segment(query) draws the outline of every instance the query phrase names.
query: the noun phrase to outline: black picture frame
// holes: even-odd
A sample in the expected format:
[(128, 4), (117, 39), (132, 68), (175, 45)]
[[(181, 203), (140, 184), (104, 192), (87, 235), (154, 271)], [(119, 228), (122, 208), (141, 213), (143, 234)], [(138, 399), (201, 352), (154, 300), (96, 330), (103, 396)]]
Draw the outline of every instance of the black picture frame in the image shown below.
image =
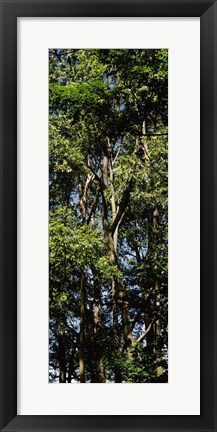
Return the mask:
[[(0, 128), (1, 132), (1, 175), (0, 179), (1, 189), (0, 196), (1, 204), (0, 265), (0, 316), (1, 380), (0, 384), (1, 396), (0, 421), (1, 431), (99, 431), (176, 431), (200, 431), (213, 432), (217, 430), (216, 389), (216, 360), (217, 336), (216, 319), (217, 313), (216, 290), (216, 255), (217, 237), (216, 233), (217, 177), (217, 149), (216, 145), (217, 125), (217, 2), (210, 0), (180, 0), (100, 1), (63, 1), (59, 0), (43, 1), (1, 0), (1, 58), (0, 62), (1, 86)], [(17, 80), (16, 76), (17, 66), (17, 17), (66, 17), (83, 17), (200, 17), (201, 33), (201, 183), (201, 357), (201, 414), (197, 416), (152, 416), (148, 415), (140, 416), (81, 416), (17, 415)], [(186, 381), (186, 393), (189, 385)], [(195, 210), (185, 209), (190, 212)]]

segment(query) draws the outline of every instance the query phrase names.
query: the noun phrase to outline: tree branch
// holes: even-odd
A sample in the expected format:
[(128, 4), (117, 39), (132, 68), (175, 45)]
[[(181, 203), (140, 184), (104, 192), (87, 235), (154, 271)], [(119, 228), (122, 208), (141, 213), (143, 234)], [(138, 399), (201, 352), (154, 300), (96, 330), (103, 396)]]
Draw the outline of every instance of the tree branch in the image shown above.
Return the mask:
[(91, 207), (89, 216), (87, 221), (87, 225), (89, 225), (91, 220), (91, 218), (95, 211), (97, 205), (99, 194), (100, 187), (98, 186), (95, 197), (94, 201)]
[(152, 325), (154, 321), (155, 320), (152, 320), (149, 325), (145, 331), (136, 341), (134, 345), (135, 346), (139, 343), (143, 341), (146, 336), (151, 329)]
[(116, 161), (119, 155), (121, 148), (122, 143), (120, 142), (117, 152), (114, 159), (112, 163), (111, 164), (113, 168), (114, 166)]
[(117, 227), (121, 223), (125, 213), (130, 198), (130, 194), (132, 190), (133, 184), (133, 180), (132, 177), (128, 185), (123, 194), (119, 207), (119, 209), (111, 228), (112, 235), (114, 235), (115, 231)]

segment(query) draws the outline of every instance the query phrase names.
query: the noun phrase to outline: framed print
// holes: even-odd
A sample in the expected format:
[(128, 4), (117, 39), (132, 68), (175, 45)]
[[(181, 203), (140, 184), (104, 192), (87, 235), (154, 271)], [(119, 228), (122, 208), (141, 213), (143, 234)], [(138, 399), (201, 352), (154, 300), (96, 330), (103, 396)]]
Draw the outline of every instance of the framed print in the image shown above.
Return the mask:
[[(42, 414), (45, 406), (47, 414), (71, 414), (71, 404), (73, 400), (73, 413), (96, 414), (100, 411), (103, 415), (144, 413), (143, 399), (138, 396), (141, 391), (146, 400), (146, 414), (199, 414), (199, 362), (195, 365), (194, 356), (199, 358), (199, 219), (196, 219), (192, 227), (182, 209), (192, 205), (199, 216), (199, 19), (103, 19), (103, 22), (78, 18), (58, 19), (46, 23), (43, 20), (20, 18), (18, 22), (18, 47), (21, 46), (18, 58), (19, 89), (30, 88), (32, 80), (35, 82), (31, 92), (17, 93), (20, 102), (18, 116), (19, 165), (18, 165), (18, 189), (21, 192), (18, 207), (20, 226), (19, 226), (19, 299), (22, 313), (18, 309), (18, 411), (20, 414)], [(122, 308), (120, 302), (117, 302), (118, 332), (122, 353), (114, 357), (113, 313), (111, 281), (104, 277), (108, 273), (107, 248), (103, 248), (104, 228), (102, 230), (102, 190), (99, 196), (94, 188), (98, 186), (95, 180), (89, 180), (91, 169), (100, 178), (102, 136), (93, 136), (85, 148), (76, 134), (69, 140), (69, 134), (79, 125), (78, 131), (81, 134), (80, 116), (78, 122), (75, 117), (68, 132), (62, 138), (62, 127), (56, 134), (53, 128), (57, 127), (56, 112), (52, 116), (52, 107), (56, 102), (56, 91), (66, 88), (60, 83), (57, 88), (53, 75), (59, 74), (59, 67), (54, 69), (56, 51), (49, 46), (66, 46), (65, 50), (57, 49), (65, 69), (65, 56), (79, 56), (79, 67), (94, 59), (93, 68), (98, 64), (109, 69), (121, 56), (118, 69), (121, 72), (121, 64), (124, 66), (119, 86), (121, 85), (122, 113), (117, 114), (118, 121), (112, 107), (117, 104), (114, 88), (101, 80), (101, 71), (97, 78), (91, 78), (91, 85), (96, 86), (96, 102), (86, 100), (82, 106), (86, 113), (82, 121), (90, 117), (94, 108), (94, 125), (100, 124), (107, 115), (106, 128), (108, 127), (113, 140), (114, 127), (118, 131), (121, 122), (121, 138), (123, 142), (119, 153), (115, 157), (118, 141), (109, 157), (113, 162), (116, 158), (113, 176), (114, 201), (119, 205), (127, 194), (130, 200), (126, 199), (128, 212), (131, 209), (131, 214), (125, 213), (118, 232), (116, 257), (121, 253), (121, 270), (125, 289), (128, 287), (127, 308), (133, 340), (128, 349), (124, 343)], [(149, 152), (157, 150), (162, 170), (160, 177), (155, 166), (146, 163), (134, 148), (137, 145), (137, 135), (142, 142), (140, 118), (134, 119), (138, 115), (138, 101), (135, 106), (132, 86), (136, 88), (139, 105), (142, 110), (141, 89), (146, 78), (143, 64), (150, 68), (154, 65), (158, 74), (164, 72), (158, 86), (158, 80), (149, 79), (153, 94), (160, 90), (163, 99), (159, 106), (167, 122), (167, 70), (169, 69), (170, 141), (177, 144), (169, 145), (169, 188), (167, 187), (167, 124), (159, 125), (147, 138)], [(72, 394), (69, 386), (47, 386), (47, 359), (42, 354), (47, 353), (47, 333), (37, 331), (47, 327), (47, 204), (49, 200), (47, 187), (47, 50), (50, 54), (50, 383), (80, 383), (80, 341), (78, 341), (78, 326), (80, 324), (80, 291), (78, 280), (82, 268), (85, 267), (86, 279), (87, 310), (85, 312), (84, 379), (88, 384), (85, 394), (79, 396), (82, 389), (79, 385), (75, 393)], [(156, 301), (154, 299), (156, 290), (151, 287), (156, 270), (163, 286), (161, 316), (165, 369), (158, 377), (155, 375), (155, 338), (152, 335), (147, 354), (145, 342), (131, 355), (132, 345), (147, 331), (144, 329), (144, 291), (146, 296), (146, 304), (153, 317)], [(135, 252), (125, 239), (123, 243), (124, 226), (131, 245), (128, 233), (131, 231), (130, 226), (126, 228), (127, 218), (134, 230), (133, 211), (135, 200), (142, 207), (137, 231), (146, 226), (150, 241), (140, 245), (142, 268), (140, 268), (140, 254), (135, 262)], [(81, 165), (84, 169), (79, 168), (79, 181), (77, 176), (73, 184), (73, 201), (53, 204), (59, 187), (53, 186), (53, 178), (61, 185), (64, 177), (64, 190), (66, 177), (71, 181), (77, 171), (67, 155), (72, 151), (72, 141), (77, 143), (74, 150), (77, 153), (79, 150)], [(158, 195), (158, 206), (161, 209), (161, 238), (165, 240), (157, 246), (160, 247), (160, 259), (157, 259), (153, 270), (153, 254), (149, 258), (146, 252), (149, 243), (149, 251), (153, 241), (151, 226), (153, 226), (152, 200), (153, 192)], [(167, 195), (172, 204), (169, 208), (169, 373), (167, 378), (167, 358), (166, 359), (167, 331)], [(180, 344), (189, 322), (193, 319), (198, 332), (194, 332), (194, 340), (188, 345), (188, 370), (185, 370), (180, 350), (183, 342), (187, 346), (187, 338)], [(59, 368), (59, 342), (56, 340), (56, 323), (67, 310), (67, 330), (64, 323), (64, 352), (61, 370)], [(70, 263), (67, 264), (64, 292), (62, 291), (62, 212), (67, 211), (66, 221), (67, 235), (64, 241)], [(96, 344), (94, 289), (100, 284), (101, 327)], [(104, 378), (107, 384), (116, 383), (115, 404), (108, 403), (113, 393), (112, 386), (101, 386), (100, 399), (95, 395), (97, 381)], [(73, 82), (70, 106), (75, 107), (76, 103), (71, 104), (76, 88), (79, 89), (79, 105), (81, 104), (80, 92), (90, 79)], [(124, 388), (128, 382), (138, 397), (127, 407)], [(44, 385), (38, 379), (33, 384), (27, 378), (32, 369), (40, 369)], [(90, 208), (98, 197), (93, 223), (99, 227), (94, 229), (94, 238), (89, 220)], [(181, 222), (188, 238), (188, 251), (185, 251), (184, 260), (179, 254), (185, 249), (185, 238), (179, 228)], [(40, 357), (28, 358), (35, 346), (44, 346)], [(77, 193), (87, 184), (86, 208)], [(96, 367), (96, 354), (101, 347), (103, 369)], [(64, 412), (56, 404), (55, 391), (62, 396)], [(183, 401), (182, 382), (188, 381), (188, 394)], [(29, 165), (25, 159), (31, 148), (34, 165)], [(161, 405), (156, 408), (154, 402), (156, 391), (162, 399)], [(135, 164), (135, 186), (128, 176), (132, 176), (131, 163)], [(24, 300), (30, 296), (35, 309), (29, 309)], [(79, 29), (85, 27), (88, 34), (88, 45), (84, 33), (82, 41)], [(106, 100), (105, 104), (98, 100), (99, 86)], [(130, 87), (125, 79), (127, 64), (129, 64)], [(106, 203), (109, 224), (111, 220), (111, 206)], [(78, 46), (85, 46), (85, 49), (72, 50), (76, 39)], [(189, 281), (186, 283), (182, 267), (185, 266)], [(154, 177), (147, 195), (148, 178)], [(118, 161), (125, 164), (125, 175), (121, 170)], [(148, 175), (144, 182), (144, 165), (147, 165)], [(99, 115), (105, 105), (106, 111), (99, 121)], [(105, 190), (109, 192), (111, 185), (111, 177)], [(62, 29), (53, 43), (57, 28)], [(98, 34), (103, 34), (102, 44), (98, 41)], [(34, 129), (31, 146), (28, 138)], [(35, 272), (35, 261), (40, 269), (40, 273)], [(41, 40), (34, 36), (40, 29)], [(112, 49), (103, 52), (103, 47), (112, 46)], [(159, 46), (157, 51), (145, 47)], [(130, 267), (133, 265), (133, 275), (129, 277)], [(120, 373), (115, 376), (116, 362)], [(29, 219), (29, 208), (35, 208)], [(35, 274), (29, 288), (28, 280)], [(77, 74), (77, 59), (73, 68)], [(175, 82), (185, 82), (184, 88)], [(127, 97), (127, 109), (122, 108)], [(35, 128), (35, 118), (41, 127)], [(194, 164), (194, 178), (192, 179), (192, 163)], [(182, 310), (185, 310), (185, 321), (182, 319)], [(83, 401), (82, 407), (78, 405), (81, 396)], [(31, 254), (29, 253), (32, 243), (35, 244)], [(182, 148), (187, 147), (188, 158)], [(174, 398), (176, 386), (180, 390)], [(103, 261), (104, 272), (99, 272)], [(181, 66), (187, 63), (189, 68), (184, 69)], [(85, 178), (87, 161), (88, 178)], [(180, 370), (179, 359), (182, 359), (182, 368)], [(35, 64), (35, 58), (40, 58), (40, 62)], [(40, 310), (40, 323), (38, 322), (38, 310)], [(141, 386), (140, 384), (155, 384), (151, 386)], [(129, 25), (135, 38), (128, 31)], [(25, 236), (25, 232), (31, 232), (31, 236)], [(115, 49), (118, 42), (122, 48)], [(38, 398), (38, 393), (42, 392), (43, 397)], [(24, 340), (28, 340), (28, 351)], [(159, 45), (159, 34), (161, 35), (161, 45)], [(133, 123), (124, 120), (132, 118)], [(37, 230), (32, 231), (32, 226), (36, 226)], [(131, 97), (126, 96), (126, 88)], [(70, 123), (74, 115), (70, 113)], [(92, 122), (87, 130), (92, 130)], [(194, 376), (189, 371), (194, 368)], [(32, 321), (31, 331), (28, 322)], [(112, 37), (109, 30), (112, 25)], [(69, 358), (71, 359), (69, 375)]]
[[(1, 123), (2, 127), (1, 294), (2, 315), (1, 324), (1, 430), (168, 430), (216, 430), (216, 382), (215, 207), (216, 180), (215, 171), (216, 53), (216, 2), (72, 2), (11, 2), (1, 1), (2, 39), (2, 73)], [(167, 287), (167, 213), (169, 217), (169, 291)], [(167, 182), (167, 161), (169, 161), (169, 193)], [(167, 130), (167, 101), (169, 105), (169, 126)], [(48, 316), (50, 320), (50, 346), (48, 340)], [(49, 314), (48, 309), (48, 277), (50, 291)], [(169, 292), (169, 315), (166, 309)], [(48, 206), (50, 210), (48, 231)]]

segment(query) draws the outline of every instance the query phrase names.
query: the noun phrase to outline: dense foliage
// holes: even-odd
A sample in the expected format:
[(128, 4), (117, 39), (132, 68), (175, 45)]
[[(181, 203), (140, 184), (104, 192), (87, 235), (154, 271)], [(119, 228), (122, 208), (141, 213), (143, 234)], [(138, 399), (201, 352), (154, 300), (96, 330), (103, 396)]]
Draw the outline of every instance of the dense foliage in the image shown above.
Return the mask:
[(167, 327), (168, 273), (167, 269), (168, 253), (168, 228), (167, 112), (168, 92), (167, 77), (168, 63), (167, 50), (109, 49), (50, 49), (49, 54), (49, 81), (50, 85), (49, 102), (49, 163), (50, 213), (49, 217), (50, 235), (50, 286), (50, 382), (131, 382), (137, 383), (167, 382)]

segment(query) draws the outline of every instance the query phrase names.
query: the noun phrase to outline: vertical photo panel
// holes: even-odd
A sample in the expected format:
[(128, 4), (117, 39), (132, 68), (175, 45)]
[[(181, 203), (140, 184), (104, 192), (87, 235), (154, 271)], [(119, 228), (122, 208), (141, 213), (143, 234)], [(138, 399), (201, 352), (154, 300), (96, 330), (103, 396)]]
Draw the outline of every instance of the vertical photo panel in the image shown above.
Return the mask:
[(168, 49), (58, 49), (49, 49), (49, 383), (168, 383)]

